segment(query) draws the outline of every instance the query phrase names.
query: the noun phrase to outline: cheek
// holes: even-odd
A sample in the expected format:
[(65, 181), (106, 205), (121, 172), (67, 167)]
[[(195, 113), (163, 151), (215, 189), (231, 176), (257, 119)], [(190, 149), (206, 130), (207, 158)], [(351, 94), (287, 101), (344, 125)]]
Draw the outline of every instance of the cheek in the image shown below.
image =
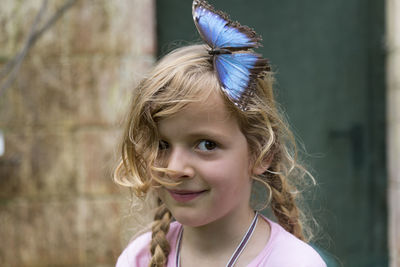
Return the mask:
[(215, 177), (215, 179), (210, 182), (214, 192), (213, 197), (213, 205), (216, 205), (216, 208), (223, 209), (232, 205), (236, 205), (237, 203), (241, 203), (248, 200), (251, 190), (252, 183), (250, 178), (245, 174), (246, 172), (242, 170), (242, 174), (233, 170), (228, 171), (230, 172), (225, 172), (219, 177)]
[(242, 159), (235, 161), (221, 161), (217, 163), (207, 164), (208, 166), (202, 169), (203, 170), (201, 175), (206, 182), (212, 186), (214, 186), (224, 191), (227, 190), (231, 190), (236, 187), (242, 187), (247, 184), (251, 182), (249, 164)]

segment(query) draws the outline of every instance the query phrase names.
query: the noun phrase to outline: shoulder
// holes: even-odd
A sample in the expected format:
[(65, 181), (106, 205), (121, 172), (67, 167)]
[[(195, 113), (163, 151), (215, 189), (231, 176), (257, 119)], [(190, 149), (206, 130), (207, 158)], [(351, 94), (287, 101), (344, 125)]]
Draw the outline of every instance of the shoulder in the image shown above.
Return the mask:
[(290, 267), (294, 266), (299, 267), (326, 267), (325, 263), (317, 251), (308, 244), (300, 240), (285, 230), (280, 225), (268, 220), (271, 226), (271, 234), (270, 239), (266, 247), (263, 251), (263, 255), (261, 255), (260, 261), (258, 266), (269, 266)]
[(116, 267), (146, 266), (150, 259), (149, 245), (151, 240), (151, 232), (146, 232), (138, 237), (134, 240), (127, 246), (119, 257), (117, 262)]
[[(146, 232), (135, 239), (131, 242), (127, 246), (119, 257), (117, 262), (116, 267), (138, 267), (147, 266), (151, 259), (150, 248), (151, 236), (151, 232)], [(176, 238), (178, 234), (180, 227), (180, 223), (174, 222), (170, 224), (170, 229), (167, 235), (167, 239), (171, 245), (171, 252), (176, 249), (174, 247)]]

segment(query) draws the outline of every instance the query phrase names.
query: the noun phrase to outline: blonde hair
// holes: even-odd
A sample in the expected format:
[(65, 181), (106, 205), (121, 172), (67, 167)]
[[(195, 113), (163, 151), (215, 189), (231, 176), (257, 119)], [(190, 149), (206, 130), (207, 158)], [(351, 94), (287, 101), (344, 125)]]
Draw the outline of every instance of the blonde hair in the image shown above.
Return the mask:
[[(257, 85), (253, 95), (249, 100), (245, 111), (241, 110), (222, 93), (207, 47), (203, 45), (193, 45), (177, 49), (164, 57), (155, 67), (148, 77), (144, 79), (133, 92), (132, 101), (124, 133), (122, 145), (122, 159), (115, 172), (114, 179), (118, 184), (132, 188), (136, 195), (143, 196), (148, 193), (154, 185), (164, 183), (156, 175), (160, 168), (155, 167), (155, 161), (158, 154), (159, 139), (156, 121), (174, 114), (190, 103), (207, 99), (211, 92), (218, 92), (224, 97), (226, 106), (232, 114), (236, 117), (241, 130), (246, 137), (251, 153), (254, 157), (254, 166), (269, 165), (268, 169), (263, 175), (256, 175), (252, 177), (255, 181), (261, 182), (269, 192), (268, 202), (280, 225), (300, 239), (306, 240), (304, 230), (305, 216), (296, 203), (300, 198), (300, 186), (305, 182), (305, 177), (308, 173), (297, 161), (296, 145), (292, 134), (277, 107), (274, 99), (272, 87), (273, 83), (273, 74), (268, 72), (257, 78)], [(161, 202), (153, 223), (151, 248), (152, 258), (149, 266), (164, 266), (167, 261), (169, 250), (169, 245), (165, 238), (172, 216), (168, 209)]]

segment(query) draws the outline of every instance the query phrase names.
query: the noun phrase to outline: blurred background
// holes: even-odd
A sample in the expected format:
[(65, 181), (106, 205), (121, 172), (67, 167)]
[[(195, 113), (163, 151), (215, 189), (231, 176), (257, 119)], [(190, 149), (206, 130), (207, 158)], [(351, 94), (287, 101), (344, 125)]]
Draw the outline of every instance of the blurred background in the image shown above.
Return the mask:
[[(112, 183), (112, 173), (118, 160), (121, 123), (129, 101), (130, 92), (157, 59), (175, 47), (200, 41), (191, 16), (191, 0), (52, 0), (0, 0), (0, 241), (0, 265), (5, 266), (112, 266), (132, 235), (139, 228), (136, 219), (149, 215), (141, 213), (130, 214), (130, 193)], [(232, 18), (252, 27), (263, 37), (263, 47), (257, 50), (269, 59), (277, 76), (276, 94), (299, 141), (305, 148), (302, 158), (306, 161), (319, 185), (306, 195), (306, 199), (320, 228), (313, 243), (329, 261), (331, 266), (400, 266), (400, 93), (400, 3), (395, 0), (303, 0), (299, 1), (281, 0), (209, 0), (216, 8), (226, 11)]]

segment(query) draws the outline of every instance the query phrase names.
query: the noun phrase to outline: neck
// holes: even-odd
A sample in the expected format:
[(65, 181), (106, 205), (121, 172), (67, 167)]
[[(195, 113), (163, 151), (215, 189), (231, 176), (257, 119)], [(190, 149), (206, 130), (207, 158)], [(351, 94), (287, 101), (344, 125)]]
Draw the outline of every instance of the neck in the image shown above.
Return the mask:
[(195, 251), (202, 253), (221, 253), (223, 250), (232, 252), (239, 243), (247, 231), (255, 214), (249, 206), (246, 210), (242, 211), (237, 210), (213, 222), (203, 226), (195, 227), (184, 226), (183, 244), (185, 244), (185, 247), (189, 247)]

